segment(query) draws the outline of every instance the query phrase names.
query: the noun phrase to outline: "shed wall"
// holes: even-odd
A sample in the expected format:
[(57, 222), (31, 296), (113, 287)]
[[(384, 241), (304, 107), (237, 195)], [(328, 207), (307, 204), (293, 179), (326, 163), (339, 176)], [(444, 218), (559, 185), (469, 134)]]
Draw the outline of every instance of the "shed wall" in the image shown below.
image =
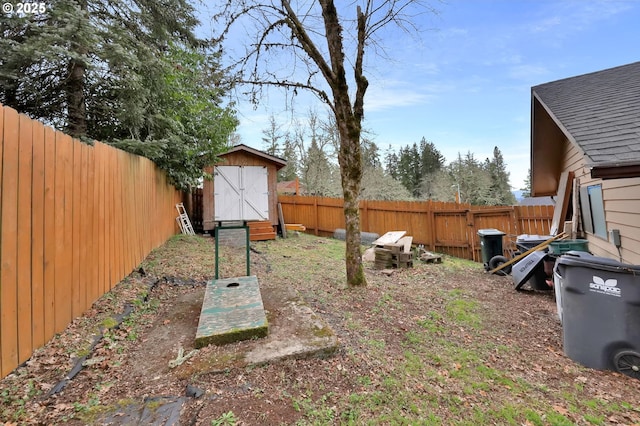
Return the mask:
[[(222, 156), (223, 161), (217, 165), (240, 166), (266, 166), (268, 171), (269, 220), (272, 225), (278, 225), (277, 204), (277, 169), (274, 164), (249, 153), (241, 152), (233, 152)], [(205, 232), (214, 229), (215, 222), (214, 189), (214, 182), (211, 180), (205, 180), (203, 187), (203, 228)], [(213, 166), (204, 169), (208, 173), (213, 174)]]

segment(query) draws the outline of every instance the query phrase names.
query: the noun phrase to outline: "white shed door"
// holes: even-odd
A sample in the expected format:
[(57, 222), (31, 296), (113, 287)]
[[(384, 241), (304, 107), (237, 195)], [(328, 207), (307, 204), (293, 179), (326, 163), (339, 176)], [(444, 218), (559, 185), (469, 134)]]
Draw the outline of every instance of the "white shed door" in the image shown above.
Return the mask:
[(216, 221), (255, 220), (269, 220), (269, 212), (267, 168), (263, 166), (215, 166), (214, 171), (214, 198), (215, 212), (214, 217)]

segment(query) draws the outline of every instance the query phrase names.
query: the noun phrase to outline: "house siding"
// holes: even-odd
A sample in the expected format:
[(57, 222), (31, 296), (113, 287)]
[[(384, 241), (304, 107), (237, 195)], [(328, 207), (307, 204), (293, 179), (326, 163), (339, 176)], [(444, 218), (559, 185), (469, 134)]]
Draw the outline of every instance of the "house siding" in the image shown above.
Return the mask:
[(584, 153), (576, 145), (565, 139), (565, 147), (563, 155), (563, 170), (573, 171), (580, 186), (601, 184), (602, 186), (607, 231), (614, 229), (620, 230), (622, 247), (620, 254), (617, 249), (609, 240), (587, 233), (586, 237), (589, 242), (589, 249), (595, 255), (619, 260), (621, 254), (623, 263), (640, 264), (640, 178), (618, 179), (604, 180), (591, 178), (589, 169), (586, 165), (586, 159)]

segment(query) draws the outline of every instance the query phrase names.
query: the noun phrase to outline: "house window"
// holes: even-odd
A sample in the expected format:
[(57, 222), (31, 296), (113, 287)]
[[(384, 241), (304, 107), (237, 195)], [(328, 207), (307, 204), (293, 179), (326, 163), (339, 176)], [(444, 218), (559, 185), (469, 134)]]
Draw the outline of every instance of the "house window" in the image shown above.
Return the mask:
[(581, 195), (580, 200), (584, 229), (587, 232), (606, 239), (607, 235), (604, 206), (602, 191), (602, 187), (599, 183), (598, 185), (592, 185), (581, 188)]

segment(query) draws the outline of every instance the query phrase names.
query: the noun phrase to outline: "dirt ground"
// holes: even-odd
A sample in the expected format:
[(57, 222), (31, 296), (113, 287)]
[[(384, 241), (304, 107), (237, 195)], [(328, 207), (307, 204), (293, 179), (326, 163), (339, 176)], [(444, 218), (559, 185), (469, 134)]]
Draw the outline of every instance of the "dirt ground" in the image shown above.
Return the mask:
[[(640, 381), (612, 371), (597, 371), (583, 367), (563, 355), (562, 326), (558, 320), (553, 292), (513, 290), (512, 278), (487, 275), (480, 265), (445, 257), (442, 264), (416, 262), (413, 268), (399, 269), (388, 275), (366, 265), (367, 288), (346, 289), (344, 277), (343, 242), (302, 235), (284, 240), (254, 243), (251, 255), (252, 274), (257, 275), (266, 306), (271, 293), (285, 289), (301, 296), (331, 327), (341, 341), (338, 351), (331, 356), (286, 360), (265, 365), (247, 366), (228, 354), (260, 343), (255, 341), (239, 342), (222, 349), (211, 346), (192, 352), (205, 284), (213, 275), (213, 243), (210, 237), (176, 237), (151, 254), (137, 270), (13, 373), (0, 382), (0, 423), (13, 424), (166, 424), (197, 425), (384, 424), (504, 424), (524, 425), (605, 424), (625, 425), (640, 424)], [(231, 248), (223, 256), (222, 277), (243, 275), (242, 261)], [(64, 383), (79, 359), (84, 360), (83, 369)], [(140, 417), (143, 410), (156, 416)]]

